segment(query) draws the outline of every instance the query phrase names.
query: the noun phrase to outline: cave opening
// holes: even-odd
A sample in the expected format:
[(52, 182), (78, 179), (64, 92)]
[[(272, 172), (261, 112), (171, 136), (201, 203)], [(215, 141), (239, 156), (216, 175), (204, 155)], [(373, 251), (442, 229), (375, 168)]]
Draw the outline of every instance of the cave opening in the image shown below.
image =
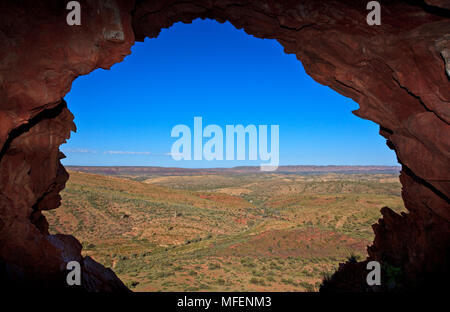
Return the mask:
[[(112, 269), (131, 289), (141, 291), (197, 291), (201, 290), (274, 291), (318, 291), (323, 278), (333, 273), (340, 262), (364, 260), (367, 256), (366, 247), (374, 240), (371, 225), (377, 221), (383, 206), (388, 206), (398, 213), (404, 210), (394, 151), (388, 150), (375, 124), (352, 116), (350, 111), (359, 108), (356, 103), (313, 81), (305, 72), (295, 55), (285, 54), (281, 45), (274, 40), (257, 39), (227, 23), (199, 19), (190, 24), (177, 23), (154, 39), (135, 44), (131, 55), (108, 71), (98, 70), (74, 81), (71, 92), (65, 97), (79, 130), (61, 148), (68, 158), (62, 160), (71, 176), (62, 195), (62, 207), (45, 213), (52, 233), (71, 233), (83, 243), (83, 254)], [(228, 124), (280, 125), (280, 160), (278, 172), (259, 172), (260, 159), (248, 160), (251, 152), (250, 134), (245, 135), (244, 160), (174, 160), (169, 149), (176, 139), (170, 135), (174, 125), (186, 124), (195, 130), (195, 116), (202, 116), (205, 128), (209, 122), (225, 128)], [(238, 150), (237, 139), (233, 146)]]
[[(402, 167), (400, 175), (404, 204), (409, 212), (398, 214), (386, 207), (381, 210), (382, 218), (373, 227), (375, 238), (368, 250), (370, 259), (400, 268), (404, 278), (399, 289), (447, 289), (450, 236), (448, 158), (449, 132), (448, 44), (449, 23), (447, 5), (442, 1), (391, 1), (382, 4), (382, 23), (376, 27), (367, 26), (365, 1), (291, 1), (282, 3), (270, 0), (259, 2), (240, 0), (230, 2), (176, 1), (116, 1), (83, 1), (82, 25), (68, 26), (66, 5), (60, 1), (39, 2), (33, 1), (7, 2), (1, 11), (0, 34), (6, 48), (2, 50), (1, 79), (0, 140), (1, 144), (0, 163), (0, 277), (8, 281), (8, 287), (19, 286), (42, 289), (49, 288), (66, 288), (66, 265), (68, 260), (79, 261), (82, 271), (82, 289), (89, 291), (128, 291), (115, 274), (87, 256), (82, 258), (80, 244), (71, 235), (50, 235), (43, 213), (60, 205), (60, 194), (69, 176), (61, 164), (60, 145), (68, 138), (74, 126), (73, 117), (62, 99), (68, 92), (74, 79), (98, 68), (109, 68), (128, 55), (134, 42), (156, 37), (162, 29), (180, 21), (189, 22), (199, 17), (227, 21), (259, 38), (277, 39), (288, 53), (296, 53), (307, 73), (317, 81), (354, 100), (361, 106), (354, 114), (380, 124), (380, 133), (395, 152)], [(367, 291), (365, 263), (351, 261), (342, 266), (332, 277), (330, 290)], [(383, 283), (381, 290), (392, 290), (391, 283)]]

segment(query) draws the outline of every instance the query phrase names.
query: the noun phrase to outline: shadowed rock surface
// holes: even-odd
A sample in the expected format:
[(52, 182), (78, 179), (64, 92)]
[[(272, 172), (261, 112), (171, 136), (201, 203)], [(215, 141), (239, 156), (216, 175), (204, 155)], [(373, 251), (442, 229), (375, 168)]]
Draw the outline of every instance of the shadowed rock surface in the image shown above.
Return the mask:
[[(307, 73), (317, 81), (356, 101), (360, 106), (355, 115), (376, 122), (389, 147), (395, 151), (402, 166), (401, 179), (405, 204), (410, 213), (398, 215), (388, 208), (382, 210), (383, 218), (373, 227), (376, 235), (373, 245), (368, 248), (370, 258), (401, 269), (404, 285), (421, 287), (430, 276), (445, 278), (450, 257), (450, 164), (450, 36), (449, 4), (444, 0), (408, 1), (385, 1), (382, 5), (382, 26), (366, 25), (366, 1), (253, 1), (114, 1), (82, 0), (82, 26), (67, 26), (65, 1), (28, 1), (0, 2), (0, 40), (3, 45), (0, 56), (0, 276), (19, 286), (33, 282), (41, 287), (64, 288), (67, 260), (79, 260), (83, 266), (83, 289), (89, 291), (127, 290), (114, 273), (89, 258), (82, 259), (80, 243), (71, 236), (49, 236), (47, 223), (40, 211), (57, 208), (60, 203), (59, 193), (69, 176), (58, 160), (65, 156), (58, 149), (75, 128), (73, 117), (62, 100), (76, 77), (87, 74), (97, 68), (108, 68), (128, 54), (134, 41), (157, 36), (161, 29), (180, 21), (188, 23), (197, 18), (211, 18), (221, 22), (227, 21), (256, 37), (277, 39), (285, 48), (286, 53), (294, 53), (302, 62)], [(341, 290), (362, 289), (354, 285), (361, 282), (338, 272), (328, 285), (328, 289), (339, 286)], [(347, 270), (344, 264), (339, 272)]]

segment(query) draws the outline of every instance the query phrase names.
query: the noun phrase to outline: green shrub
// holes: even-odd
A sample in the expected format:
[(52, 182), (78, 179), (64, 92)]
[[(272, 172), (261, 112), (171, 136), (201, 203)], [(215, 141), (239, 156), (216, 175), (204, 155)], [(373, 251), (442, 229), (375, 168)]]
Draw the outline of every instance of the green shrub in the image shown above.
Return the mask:
[(131, 289), (136, 287), (139, 283), (138, 281), (130, 281), (126, 283), (126, 286)]
[(208, 265), (208, 269), (211, 270), (219, 269), (221, 266), (219, 263), (209, 263)]
[(218, 283), (216, 284), (223, 285), (225, 284), (225, 280), (221, 278), (219, 278), (219, 280), (218, 278), (216, 282)]

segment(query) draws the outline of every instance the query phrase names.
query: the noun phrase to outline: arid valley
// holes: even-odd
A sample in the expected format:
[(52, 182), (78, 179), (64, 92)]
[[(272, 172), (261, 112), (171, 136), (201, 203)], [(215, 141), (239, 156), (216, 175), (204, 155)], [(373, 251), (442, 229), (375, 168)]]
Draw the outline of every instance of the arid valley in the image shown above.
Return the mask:
[(83, 253), (110, 268), (134, 291), (318, 291), (322, 281), (336, 270), (340, 262), (365, 259), (367, 246), (373, 239), (372, 224), (377, 222), (382, 207), (387, 206), (397, 212), (404, 211), (397, 167), (336, 167), (290, 166), (280, 168), (274, 173), (262, 173), (252, 167), (224, 169), (191, 169), (144, 167), (69, 167), (70, 178), (62, 195), (62, 207), (46, 213), (51, 233), (72, 233), (83, 244)]

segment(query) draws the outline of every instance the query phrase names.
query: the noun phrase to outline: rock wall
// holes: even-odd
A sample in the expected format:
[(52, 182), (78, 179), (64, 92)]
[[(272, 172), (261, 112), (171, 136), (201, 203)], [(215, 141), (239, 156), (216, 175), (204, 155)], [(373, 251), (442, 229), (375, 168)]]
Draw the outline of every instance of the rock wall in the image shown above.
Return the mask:
[(86, 74), (98, 67), (108, 68), (128, 54), (134, 41), (130, 13), (132, 2), (99, 1), (82, 1), (82, 26), (68, 26), (66, 22), (66, 1), (1, 1), (0, 6), (0, 40), (3, 46), (0, 50), (0, 261), (0, 279), (8, 281), (1, 286), (40, 289), (51, 288), (62, 289), (66, 288), (67, 262), (74, 260), (79, 261), (83, 273), (81, 287), (71, 287), (70, 290), (105, 291), (129, 291), (111, 270), (105, 268), (88, 257), (83, 259), (81, 255), (81, 244), (70, 235), (49, 235), (47, 222), (40, 211), (58, 208), (60, 201), (59, 194), (69, 177), (59, 160), (65, 156), (58, 149), (70, 136), (70, 131), (75, 131), (72, 114), (68, 110), (62, 97), (70, 90), (71, 83), (77, 76)]
[[(318, 0), (260, 1), (236, 0), (159, 1), (93, 0), (80, 1), (82, 9), (82, 26), (68, 26), (66, 22), (66, 1), (50, 0), (43, 3), (30, 0), (0, 3), (0, 41), (3, 45), (0, 55), (0, 276), (17, 283), (44, 282), (50, 287), (62, 287), (67, 259), (79, 259), (84, 266), (84, 289), (89, 291), (126, 289), (113, 273), (90, 259), (81, 259), (79, 242), (71, 236), (50, 236), (41, 210), (58, 208), (60, 192), (68, 176), (58, 160), (63, 157), (58, 148), (74, 129), (73, 118), (62, 99), (77, 76), (86, 74), (97, 68), (108, 68), (128, 54), (134, 41), (157, 36), (161, 30), (179, 21), (188, 23), (197, 18), (213, 18), (220, 22), (228, 21), (255, 37), (276, 39), (284, 46), (286, 53), (295, 53), (309, 75), (319, 82), (356, 101), (361, 106), (354, 114), (380, 124), (380, 134), (386, 138), (388, 147), (394, 149), (402, 166), (403, 197), (409, 213), (398, 215), (388, 208), (382, 210), (383, 218), (373, 227), (377, 238), (368, 249), (370, 258), (401, 268), (405, 285), (422, 285), (428, 277), (448, 274), (447, 265), (450, 261), (450, 169), (450, 25), (448, 0), (410, 1), (382, 1), (382, 25), (369, 27), (366, 22), (366, 1), (322, 1)], [(354, 279), (344, 274), (352, 264), (343, 265), (328, 288), (355, 289)]]

